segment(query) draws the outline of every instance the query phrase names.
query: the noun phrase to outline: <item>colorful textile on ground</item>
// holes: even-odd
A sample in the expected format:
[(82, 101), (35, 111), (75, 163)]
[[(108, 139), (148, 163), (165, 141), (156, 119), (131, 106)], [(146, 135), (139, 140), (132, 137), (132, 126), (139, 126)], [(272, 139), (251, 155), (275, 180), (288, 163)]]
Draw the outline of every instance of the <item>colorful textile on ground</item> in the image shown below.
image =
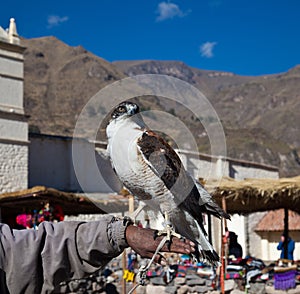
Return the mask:
[(296, 274), (296, 270), (289, 270), (291, 271), (281, 272), (275, 272), (274, 275), (274, 286), (275, 290), (286, 290), (297, 287), (296, 286), (296, 282), (295, 280)]

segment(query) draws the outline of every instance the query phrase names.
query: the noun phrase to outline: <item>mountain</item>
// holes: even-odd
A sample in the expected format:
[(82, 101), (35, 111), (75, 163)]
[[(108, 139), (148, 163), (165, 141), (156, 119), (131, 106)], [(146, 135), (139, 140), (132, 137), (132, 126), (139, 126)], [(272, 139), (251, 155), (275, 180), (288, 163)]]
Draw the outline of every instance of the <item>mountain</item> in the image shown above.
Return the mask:
[(269, 132), (275, 138), (286, 141), (291, 146), (297, 149), (300, 149), (299, 123), (300, 121), (300, 64), (285, 73), (255, 77), (239, 76), (228, 72), (208, 71), (192, 68), (181, 62), (163, 61), (140, 61), (128, 62), (124, 61), (113, 63), (127, 75), (150, 74), (161, 74), (170, 75), (188, 82), (196, 87), (204, 93), (213, 105), (221, 119), (227, 124), (241, 128), (262, 128)]
[(189, 66), (182, 62), (176, 61), (158, 61), (146, 60), (142, 61), (117, 61), (112, 63), (115, 65), (128, 76), (132, 76), (142, 74), (158, 74), (169, 75), (174, 77), (185, 81), (200, 89), (206, 96), (217, 90), (225, 86), (232, 85), (238, 85), (252, 79), (251, 77), (239, 76), (233, 74), (228, 72), (220, 72), (208, 70), (202, 70), (195, 68)]
[(101, 58), (97, 57), (80, 46), (76, 47), (71, 47), (64, 43), (54, 37), (45, 37), (33, 39), (23, 39), (21, 44), (27, 48), (24, 55), (24, 104), (26, 113), (30, 116), (29, 121), (31, 130), (48, 134), (52, 134), (72, 136), (76, 120), (82, 109), (89, 99), (102, 88), (114, 81), (124, 78), (126, 76), (110, 63)]
[[(202, 91), (210, 101), (217, 112), (223, 124), (227, 142), (228, 156), (268, 164), (279, 166), (281, 176), (289, 176), (300, 174), (299, 156), (300, 142), (299, 130), (300, 92), (300, 65), (284, 73), (257, 77), (239, 76), (232, 73), (197, 69), (176, 61), (120, 61), (111, 63), (89, 52), (80, 46), (74, 47), (69, 46), (54, 37), (44, 37), (33, 39), (22, 39), (22, 45), (26, 47), (24, 67), (24, 101), (25, 111), (29, 116), (30, 131), (56, 135), (72, 136), (76, 121), (82, 109), (93, 95), (108, 84), (128, 76), (151, 73), (170, 75), (188, 82)], [(142, 109), (154, 109), (176, 114), (189, 128), (196, 138), (201, 152), (210, 152), (209, 139), (195, 118), (183, 106), (164, 104), (156, 97), (148, 97), (141, 101)], [(98, 122), (97, 113), (105, 111), (105, 105), (100, 105), (98, 109), (91, 107), (88, 112), (91, 121)], [(166, 132), (172, 131), (177, 132), (171, 126)], [(154, 122), (156, 117), (150, 117)]]

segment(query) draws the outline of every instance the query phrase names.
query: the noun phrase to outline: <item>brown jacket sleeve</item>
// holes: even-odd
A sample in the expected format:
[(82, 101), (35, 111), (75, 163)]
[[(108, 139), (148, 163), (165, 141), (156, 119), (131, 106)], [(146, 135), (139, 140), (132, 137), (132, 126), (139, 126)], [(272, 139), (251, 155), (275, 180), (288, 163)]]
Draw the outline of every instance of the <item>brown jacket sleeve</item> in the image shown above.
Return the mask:
[(90, 222), (78, 222), (73, 221), (56, 223), (43, 222), (39, 226), (37, 231), (31, 230), (12, 230), (6, 225), (0, 223), (0, 279), (6, 279), (6, 285), (2, 282), (0, 288), (0, 293), (11, 293), (15, 294), (20, 293), (52, 293), (57, 285), (61, 282), (70, 279), (77, 279), (96, 271), (104, 266), (114, 257), (118, 256), (123, 250), (127, 246), (125, 236), (126, 223), (122, 220), (117, 219), (111, 216), (105, 216), (98, 221)]

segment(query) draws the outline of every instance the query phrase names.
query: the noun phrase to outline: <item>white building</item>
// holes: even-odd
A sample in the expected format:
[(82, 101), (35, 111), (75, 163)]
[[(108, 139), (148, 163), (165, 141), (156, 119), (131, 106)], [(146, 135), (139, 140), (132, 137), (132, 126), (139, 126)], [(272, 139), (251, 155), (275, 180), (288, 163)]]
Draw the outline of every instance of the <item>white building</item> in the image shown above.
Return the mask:
[(14, 19), (10, 19), (10, 24), (7, 32), (0, 26), (0, 156), (0, 192), (7, 192), (27, 188), (28, 182), (28, 126), (26, 116), (24, 115), (23, 100), (23, 65), (24, 61), (23, 57), (24, 47), (20, 46), (20, 41), (17, 34), (16, 27)]

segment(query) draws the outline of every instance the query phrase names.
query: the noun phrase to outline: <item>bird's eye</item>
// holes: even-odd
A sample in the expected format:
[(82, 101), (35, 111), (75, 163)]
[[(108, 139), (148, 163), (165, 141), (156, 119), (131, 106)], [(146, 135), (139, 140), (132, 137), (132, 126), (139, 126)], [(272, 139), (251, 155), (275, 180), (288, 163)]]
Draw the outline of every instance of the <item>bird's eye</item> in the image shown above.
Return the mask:
[(118, 112), (124, 113), (126, 110), (124, 106), (119, 106), (117, 109)]

